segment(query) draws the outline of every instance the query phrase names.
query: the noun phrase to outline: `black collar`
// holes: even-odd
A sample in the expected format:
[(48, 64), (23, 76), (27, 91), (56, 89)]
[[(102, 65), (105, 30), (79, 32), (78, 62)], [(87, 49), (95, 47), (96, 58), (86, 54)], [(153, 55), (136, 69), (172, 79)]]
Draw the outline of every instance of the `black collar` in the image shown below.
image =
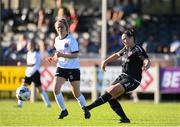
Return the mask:
[(67, 34), (62, 38), (59, 37), (60, 40), (66, 39), (65, 38), (69, 35)]

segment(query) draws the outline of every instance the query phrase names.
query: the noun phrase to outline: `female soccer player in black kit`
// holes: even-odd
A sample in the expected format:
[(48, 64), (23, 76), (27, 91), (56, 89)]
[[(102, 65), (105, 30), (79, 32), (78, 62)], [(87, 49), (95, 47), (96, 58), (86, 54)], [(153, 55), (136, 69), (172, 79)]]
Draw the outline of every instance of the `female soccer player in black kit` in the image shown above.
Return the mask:
[(110, 106), (117, 115), (121, 117), (120, 122), (123, 123), (130, 123), (129, 119), (125, 114), (120, 104), (116, 98), (123, 94), (134, 90), (135, 89), (139, 86), (141, 81), (142, 75), (141, 75), (143, 70), (147, 70), (150, 66), (150, 61), (146, 53), (142, 47), (136, 44), (135, 43), (135, 38), (134, 31), (130, 29), (130, 30), (125, 31), (122, 35), (122, 43), (124, 44), (124, 48), (122, 49), (118, 52), (113, 54), (109, 57), (102, 63), (101, 68), (105, 71), (106, 64), (112, 62), (120, 58), (122, 58), (122, 74), (117, 77), (110, 87), (107, 88), (105, 94), (100, 96), (100, 97), (91, 104), (85, 107), (89, 110), (89, 111), (94, 108), (103, 104), (107, 102), (111, 105)]

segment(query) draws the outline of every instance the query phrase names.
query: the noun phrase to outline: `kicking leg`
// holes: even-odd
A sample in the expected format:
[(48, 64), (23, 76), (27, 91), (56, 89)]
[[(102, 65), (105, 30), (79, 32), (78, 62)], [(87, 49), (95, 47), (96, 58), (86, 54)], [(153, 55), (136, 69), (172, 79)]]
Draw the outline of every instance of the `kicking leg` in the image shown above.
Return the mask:
[(23, 101), (22, 101), (18, 99), (17, 106), (17, 107), (21, 108), (23, 105)]
[(106, 93), (102, 95), (92, 103), (89, 105), (85, 107), (89, 110), (90, 110), (105, 103), (110, 99), (112, 98), (111, 94), (107, 92)]
[(125, 91), (123, 86), (119, 83), (116, 84), (111, 86), (107, 89), (105, 94), (101, 96), (91, 104), (88, 106), (87, 107), (88, 110), (90, 110), (105, 103), (109, 101), (110, 99), (115, 98), (123, 94), (124, 92)]
[[(18, 99), (17, 103), (17, 107), (22, 108), (23, 106), (23, 101)], [(27, 86), (29, 84), (27, 84), (23, 81), (22, 85), (20, 86)]]

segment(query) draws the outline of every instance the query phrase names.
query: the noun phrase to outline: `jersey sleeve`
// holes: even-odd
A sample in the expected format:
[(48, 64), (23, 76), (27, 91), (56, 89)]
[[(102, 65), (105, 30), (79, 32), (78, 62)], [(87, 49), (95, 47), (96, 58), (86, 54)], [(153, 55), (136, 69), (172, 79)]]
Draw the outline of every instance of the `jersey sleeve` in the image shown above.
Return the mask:
[(137, 46), (136, 49), (138, 53), (139, 58), (143, 60), (147, 58), (148, 58), (148, 56), (144, 49), (140, 46)]
[(72, 38), (70, 42), (71, 47), (70, 45), (71, 53), (75, 53), (79, 52), (79, 48), (78, 43), (76, 40), (77, 39)]
[(41, 56), (40, 52), (36, 52), (35, 59), (36, 62), (34, 63), (39, 66), (41, 65)]

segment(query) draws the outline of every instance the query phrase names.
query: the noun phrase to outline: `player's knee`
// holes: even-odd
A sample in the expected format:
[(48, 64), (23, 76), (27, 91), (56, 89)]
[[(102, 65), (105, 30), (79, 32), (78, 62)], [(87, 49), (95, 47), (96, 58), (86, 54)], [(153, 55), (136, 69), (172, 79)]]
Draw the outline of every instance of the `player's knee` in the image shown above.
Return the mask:
[(115, 87), (112, 87), (106, 91), (112, 95), (112, 98), (117, 98), (115, 97), (119, 96), (123, 94), (123, 89)]
[(75, 91), (74, 94), (73, 94), (75, 98), (79, 98), (80, 94), (81, 95), (80, 91)]
[(56, 95), (60, 93), (60, 86), (59, 88), (57, 84), (54, 84), (53, 91), (54, 94)]
[(111, 86), (107, 88), (106, 89), (105, 91), (109, 93), (113, 88), (113, 86)]
[(53, 89), (54, 96), (55, 95), (56, 95), (60, 93), (60, 91), (55, 89)]

